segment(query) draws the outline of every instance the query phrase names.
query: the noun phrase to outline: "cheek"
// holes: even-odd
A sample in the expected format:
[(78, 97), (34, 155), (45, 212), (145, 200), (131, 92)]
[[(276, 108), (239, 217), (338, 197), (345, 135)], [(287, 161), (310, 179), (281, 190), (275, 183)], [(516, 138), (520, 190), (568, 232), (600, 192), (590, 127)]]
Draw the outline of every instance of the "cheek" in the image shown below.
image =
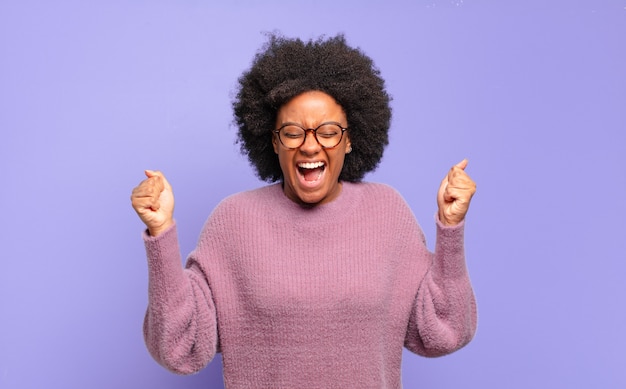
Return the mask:
[(333, 170), (337, 172), (338, 175), (343, 169), (344, 163), (345, 165), (345, 154), (341, 153), (342, 154), (335, 155), (334, 158)]
[(286, 150), (279, 147), (278, 146), (275, 150), (275, 151), (277, 155), (278, 161), (282, 171), (284, 176), (286, 172), (293, 163), (293, 154), (290, 150)]

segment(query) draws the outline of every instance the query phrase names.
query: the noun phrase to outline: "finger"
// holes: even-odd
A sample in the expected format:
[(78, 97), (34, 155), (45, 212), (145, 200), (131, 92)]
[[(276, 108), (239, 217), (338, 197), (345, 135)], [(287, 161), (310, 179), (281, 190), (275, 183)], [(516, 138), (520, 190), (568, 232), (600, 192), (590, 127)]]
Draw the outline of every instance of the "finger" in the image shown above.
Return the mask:
[(448, 178), (449, 185), (457, 187), (470, 188), (475, 188), (476, 184), (471, 178), (465, 171), (455, 167), (449, 173), (447, 178)]
[(448, 179), (448, 185), (452, 187), (459, 188), (470, 188), (474, 186), (476, 186), (475, 185), (469, 176), (468, 176), (461, 171), (457, 174), (451, 174), (449, 178)]
[(155, 176), (146, 179), (140, 183), (137, 187), (133, 189), (133, 194), (137, 196), (145, 197), (150, 196), (154, 196), (158, 197), (164, 188), (163, 177)]
[(466, 167), (468, 163), (468, 160), (465, 158), (454, 166), (456, 168), (461, 168), (459, 169), (464, 170)]
[(449, 186), (445, 191), (444, 196), (447, 200), (452, 201), (463, 203), (467, 203), (473, 194), (472, 190), (468, 188), (464, 188), (454, 187)]
[(140, 183), (141, 184), (132, 190), (131, 199), (133, 206), (137, 209), (150, 209), (156, 212), (160, 207), (160, 197), (163, 190), (163, 183), (161, 177), (151, 177)]
[(148, 210), (155, 212), (159, 210), (160, 206), (160, 202), (155, 200), (151, 197), (145, 197), (143, 198), (137, 198), (133, 199), (133, 203), (132, 204), (134, 209), (139, 212), (143, 212)]
[(450, 190), (447, 188), (446, 188), (443, 193), (443, 198), (446, 203), (454, 202), (456, 199), (455, 194), (454, 196), (454, 191)]
[(145, 170), (145, 173), (148, 178), (148, 180), (153, 180), (159, 182), (157, 181), (162, 181), (164, 178), (163, 174), (159, 171), (147, 170)]
[(138, 208), (150, 208), (154, 210), (159, 209), (159, 199), (161, 191), (157, 189), (154, 182), (144, 182), (137, 187), (133, 189), (131, 196), (131, 200), (133, 207)]
[(438, 189), (437, 194), (438, 199), (444, 199), (445, 197), (445, 193), (448, 183), (448, 175), (446, 175), (442, 180)]
[(160, 190), (162, 191), (166, 189), (171, 191), (172, 190), (171, 186), (168, 181), (165, 177), (163, 173), (160, 171), (146, 170), (145, 173), (148, 178), (154, 178), (159, 181), (161, 185)]
[(144, 181), (147, 187), (151, 189), (154, 188), (158, 196), (165, 188), (165, 184), (163, 175), (157, 171), (145, 171), (148, 178)]
[(448, 182), (450, 182), (454, 180), (454, 178), (460, 175), (465, 175), (467, 174), (463, 171), (467, 165), (467, 159), (465, 159), (455, 165), (449, 170), (446, 178), (447, 178)]

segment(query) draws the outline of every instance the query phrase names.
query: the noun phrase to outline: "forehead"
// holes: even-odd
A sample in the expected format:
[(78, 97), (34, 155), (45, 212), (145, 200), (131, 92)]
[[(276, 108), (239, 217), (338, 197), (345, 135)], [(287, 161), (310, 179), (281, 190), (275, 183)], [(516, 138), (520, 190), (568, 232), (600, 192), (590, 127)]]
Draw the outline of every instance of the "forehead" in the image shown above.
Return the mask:
[(300, 123), (304, 125), (311, 126), (326, 121), (332, 121), (345, 122), (345, 116), (343, 109), (335, 100), (332, 96), (320, 91), (309, 91), (296, 96), (283, 105), (278, 111), (277, 116), (277, 123), (291, 122)]

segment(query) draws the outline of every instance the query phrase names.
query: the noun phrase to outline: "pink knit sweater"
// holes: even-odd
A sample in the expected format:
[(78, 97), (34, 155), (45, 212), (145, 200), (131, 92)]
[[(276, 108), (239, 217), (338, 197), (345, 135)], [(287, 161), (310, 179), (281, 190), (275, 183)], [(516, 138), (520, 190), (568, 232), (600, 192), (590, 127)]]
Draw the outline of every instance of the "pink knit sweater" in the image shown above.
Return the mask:
[(341, 195), (332, 202), (309, 209), (301, 207), (287, 198), (278, 184), (230, 196), (218, 205), (206, 223), (197, 245), (183, 270), (175, 226), (156, 238), (144, 235), (149, 264), (149, 301), (144, 328), (147, 347), (157, 361), (174, 372), (185, 374), (201, 370), (217, 352), (222, 352), (226, 388), (401, 388), (401, 359), (403, 346), (423, 356), (439, 356), (455, 351), (469, 342), (476, 329), (476, 306), (464, 259), (463, 226), (445, 227), (437, 221), (437, 239), (434, 255), (427, 250), (423, 234), (407, 204), (396, 191), (386, 185), (366, 183), (344, 183)]

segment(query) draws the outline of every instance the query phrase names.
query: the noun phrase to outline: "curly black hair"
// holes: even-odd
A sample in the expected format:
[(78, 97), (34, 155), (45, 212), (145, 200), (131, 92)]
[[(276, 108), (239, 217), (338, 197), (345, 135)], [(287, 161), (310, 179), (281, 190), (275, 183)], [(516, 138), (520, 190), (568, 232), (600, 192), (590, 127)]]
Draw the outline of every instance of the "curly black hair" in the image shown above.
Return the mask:
[(232, 103), (235, 124), (238, 128), (238, 142), (242, 153), (247, 156), (259, 178), (268, 182), (274, 182), (282, 179), (282, 172), (272, 144), (272, 137), (278, 110), (291, 99), (307, 91), (320, 91), (332, 96), (343, 109), (347, 118), (352, 150), (346, 157), (339, 180), (354, 182), (361, 181), (364, 175), (377, 167), (382, 157), (384, 149), (388, 143), (388, 134), (391, 118), (390, 97), (386, 91), (384, 81), (372, 60), (359, 49), (348, 46), (342, 34), (327, 39), (321, 38), (304, 42), (299, 39), (289, 39), (274, 33), (269, 35), (268, 41), (256, 55), (249, 70), (245, 71), (238, 80), (238, 91)]

